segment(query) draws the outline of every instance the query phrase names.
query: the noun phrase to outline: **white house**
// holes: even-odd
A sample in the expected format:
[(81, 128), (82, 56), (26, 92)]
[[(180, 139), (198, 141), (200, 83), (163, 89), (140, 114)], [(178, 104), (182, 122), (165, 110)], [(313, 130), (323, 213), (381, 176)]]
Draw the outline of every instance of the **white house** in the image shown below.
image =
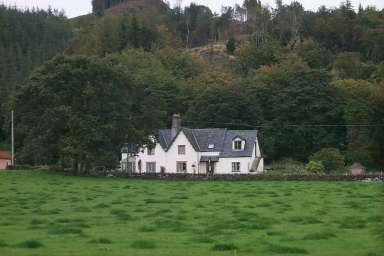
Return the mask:
[(122, 148), (122, 170), (133, 173), (196, 174), (259, 174), (264, 172), (264, 161), (261, 153), (256, 130), (239, 130), (217, 129), (191, 129), (182, 127), (180, 115), (176, 114), (173, 117), (171, 129), (160, 130), (158, 136), (153, 137), (154, 143), (153, 147), (144, 146), (134, 153), (127, 145)]

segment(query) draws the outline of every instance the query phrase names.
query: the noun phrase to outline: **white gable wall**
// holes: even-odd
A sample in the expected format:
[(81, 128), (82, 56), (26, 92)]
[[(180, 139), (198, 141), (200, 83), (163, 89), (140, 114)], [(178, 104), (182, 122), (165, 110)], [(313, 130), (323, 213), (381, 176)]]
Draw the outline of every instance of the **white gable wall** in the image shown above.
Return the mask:
[[(256, 171), (251, 173), (250, 170), (254, 161), (255, 161), (257, 157), (261, 157), (260, 147), (258, 143), (258, 141), (256, 141), (254, 145), (253, 154), (252, 152), (252, 157), (248, 157), (226, 158), (220, 158), (220, 161), (216, 164), (216, 168), (215, 173), (220, 174), (259, 174), (264, 172), (264, 161), (265, 160), (261, 159), (257, 170)], [(232, 172), (232, 163), (234, 162), (239, 162), (240, 164), (240, 172)]]
[(140, 172), (139, 167), (139, 162), (141, 159), (141, 169), (142, 167), (141, 173), (146, 173), (146, 163), (149, 162), (155, 162), (156, 164), (156, 173), (160, 173), (161, 169), (161, 167), (165, 165), (166, 161), (165, 156), (166, 158), (166, 154), (161, 145), (157, 143), (154, 150), (156, 154), (152, 155), (148, 155), (148, 150), (149, 149), (145, 148), (140, 149), (140, 151), (136, 160), (136, 172), (138, 173)]
[[(176, 139), (173, 143), (170, 148), (166, 153), (166, 161), (165, 165), (167, 173), (177, 173), (176, 164), (178, 162), (187, 162), (187, 173), (197, 173), (199, 161), (200, 161), (199, 153), (195, 151), (195, 150), (183, 132), (180, 132)], [(182, 145), (186, 146), (185, 155), (178, 155), (178, 145)]]

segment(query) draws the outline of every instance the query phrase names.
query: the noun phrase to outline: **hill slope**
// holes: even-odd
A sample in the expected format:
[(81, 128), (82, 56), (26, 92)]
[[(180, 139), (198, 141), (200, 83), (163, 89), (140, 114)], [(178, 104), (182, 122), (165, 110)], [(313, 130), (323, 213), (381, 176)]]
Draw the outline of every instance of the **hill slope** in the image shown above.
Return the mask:
[(94, 13), (99, 16), (105, 15), (109, 15), (123, 12), (127, 11), (134, 12), (141, 11), (145, 9), (154, 8), (162, 11), (166, 11), (168, 9), (168, 5), (161, 0), (111, 0), (93, 0), (92, 2)]

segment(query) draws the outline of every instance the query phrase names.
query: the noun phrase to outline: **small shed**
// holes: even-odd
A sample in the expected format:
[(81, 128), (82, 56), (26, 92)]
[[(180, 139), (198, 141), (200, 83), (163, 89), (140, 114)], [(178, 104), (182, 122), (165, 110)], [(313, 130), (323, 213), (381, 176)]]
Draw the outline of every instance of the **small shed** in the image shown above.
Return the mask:
[(363, 166), (363, 165), (359, 163), (357, 163), (353, 164), (350, 168), (350, 174), (356, 176), (363, 175), (365, 174), (367, 170), (366, 171), (366, 167)]
[(8, 168), (7, 167), (11, 165), (11, 161), (12, 159), (10, 155), (5, 152), (1, 150), (0, 151), (0, 170), (4, 170)]

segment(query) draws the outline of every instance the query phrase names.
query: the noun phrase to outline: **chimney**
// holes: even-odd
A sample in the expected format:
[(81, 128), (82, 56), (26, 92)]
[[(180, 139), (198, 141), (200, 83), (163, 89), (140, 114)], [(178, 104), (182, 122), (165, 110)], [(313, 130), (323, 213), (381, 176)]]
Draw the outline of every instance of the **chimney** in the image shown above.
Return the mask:
[(172, 118), (172, 122), (171, 135), (172, 139), (176, 136), (181, 128), (181, 118), (180, 114), (174, 114)]

